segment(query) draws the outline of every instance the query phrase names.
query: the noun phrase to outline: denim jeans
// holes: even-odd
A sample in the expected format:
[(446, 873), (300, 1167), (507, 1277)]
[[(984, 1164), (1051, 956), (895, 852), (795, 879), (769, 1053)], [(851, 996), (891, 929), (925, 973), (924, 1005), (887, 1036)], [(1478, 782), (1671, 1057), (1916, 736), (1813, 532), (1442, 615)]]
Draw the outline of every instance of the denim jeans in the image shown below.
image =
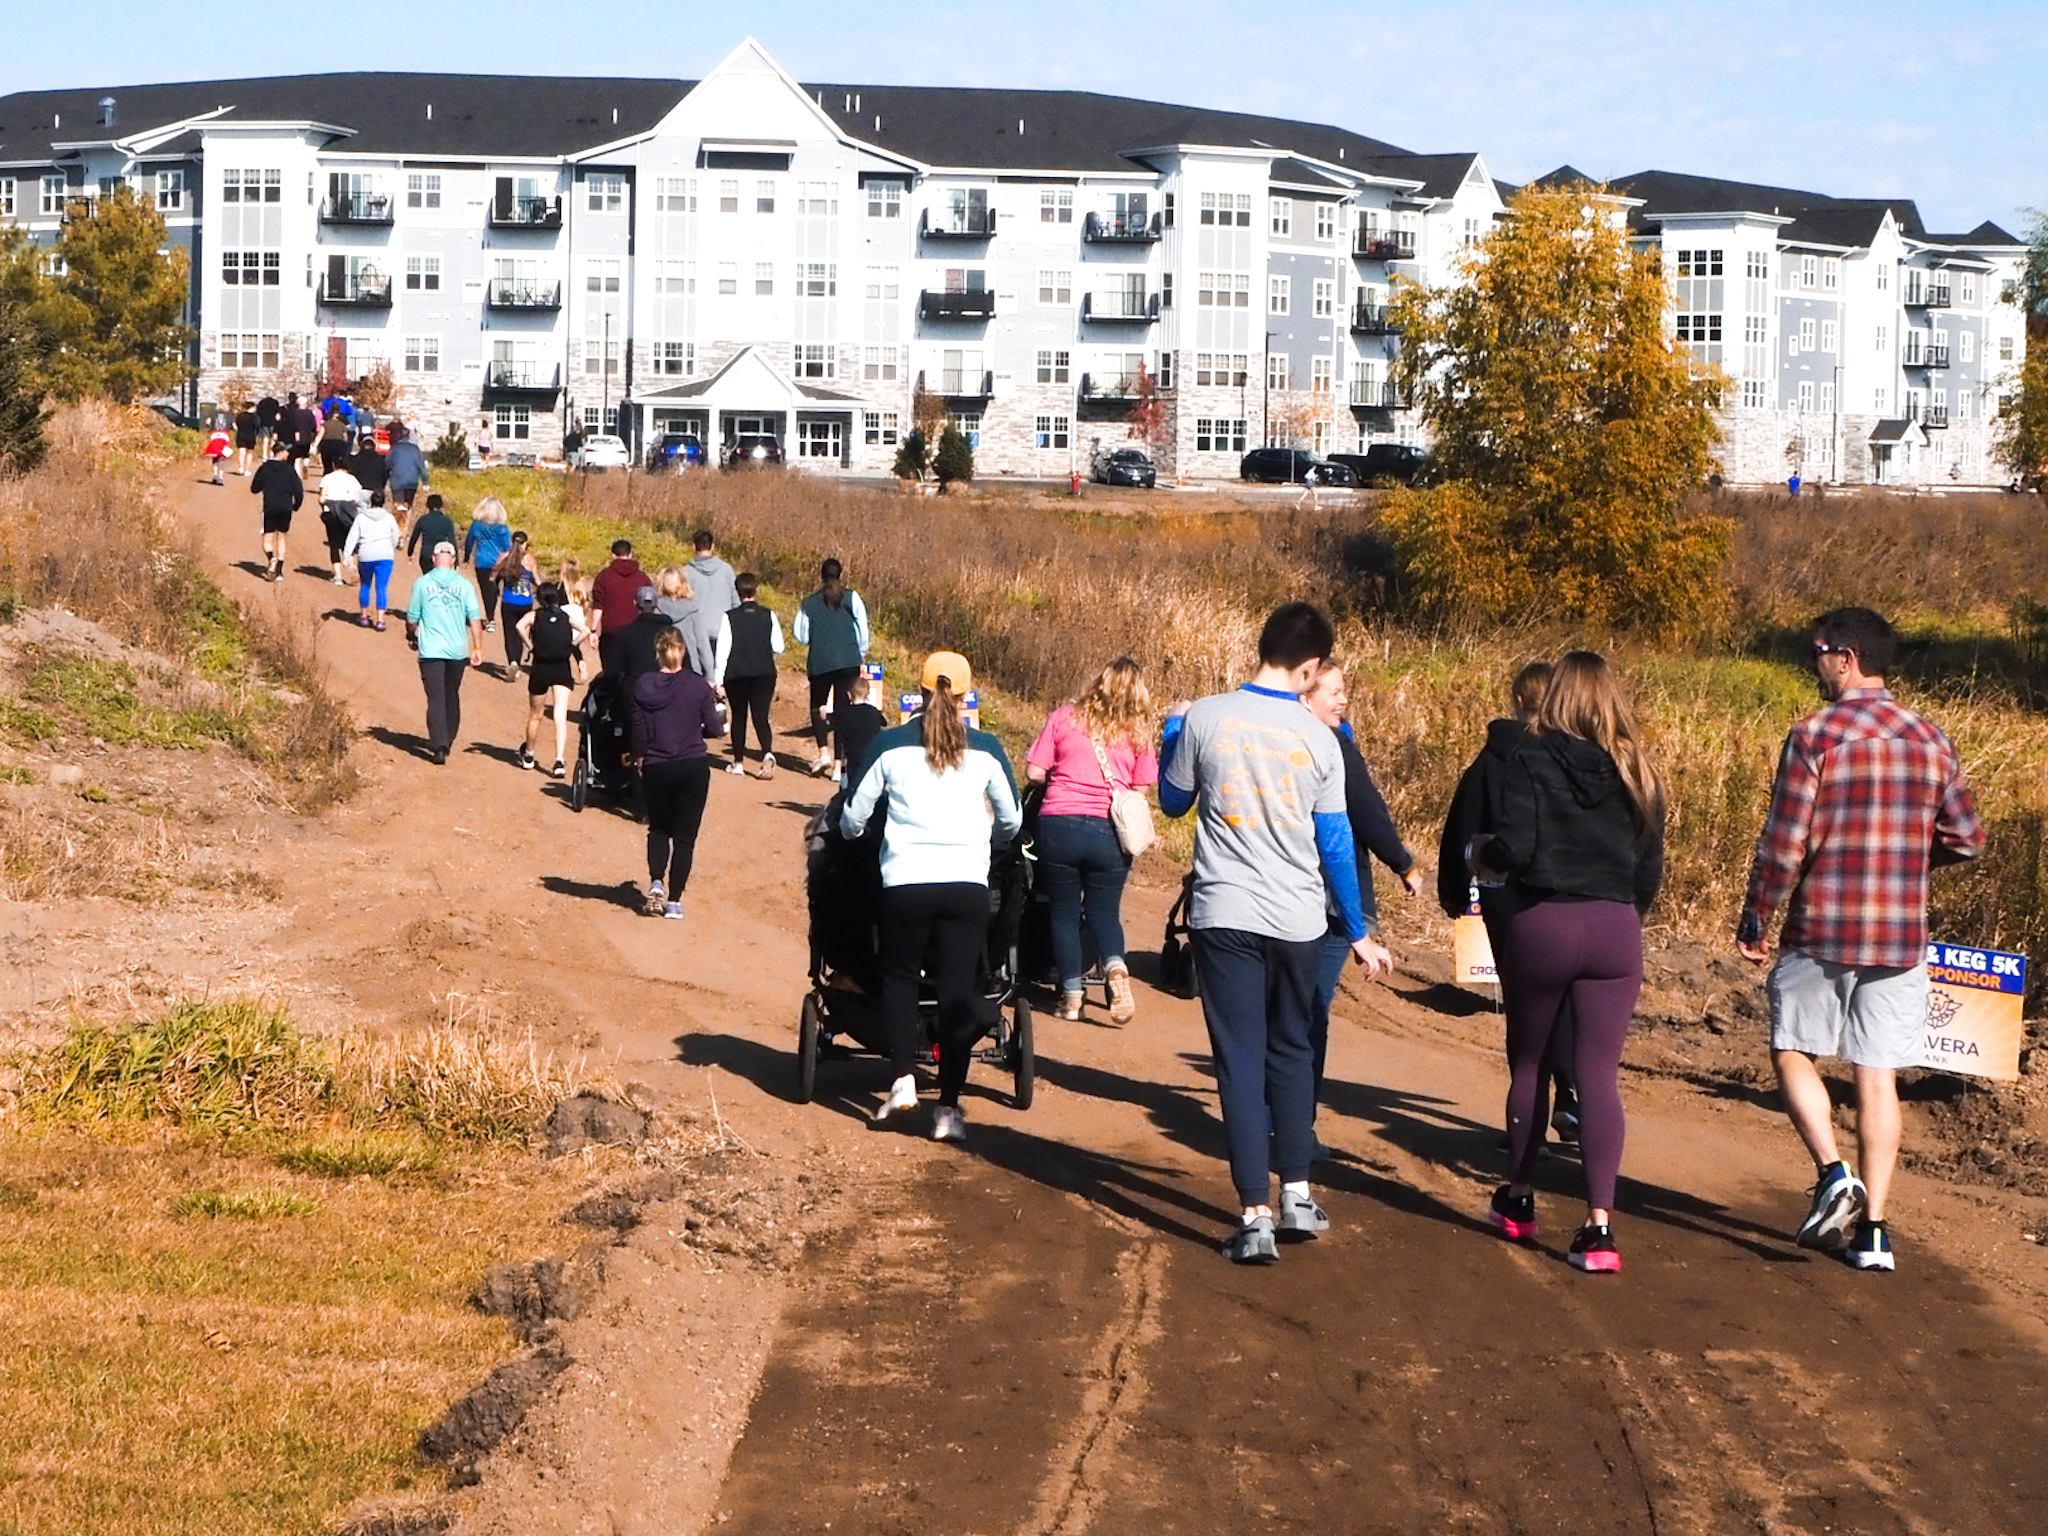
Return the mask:
[(1124, 963), (1124, 938), (1119, 906), (1130, 864), (1107, 817), (1055, 815), (1040, 817), (1037, 826), (1037, 854), (1049, 897), (1050, 939), (1063, 990), (1079, 991), (1085, 969), (1081, 936), (1084, 919), (1104, 968)]
[(1325, 1072), (1330, 1026), (1330, 1010), (1345, 968), (1353, 956), (1351, 943), (1343, 930), (1333, 924), (1321, 943), (1311, 1026), (1314, 1088), (1318, 1105)]

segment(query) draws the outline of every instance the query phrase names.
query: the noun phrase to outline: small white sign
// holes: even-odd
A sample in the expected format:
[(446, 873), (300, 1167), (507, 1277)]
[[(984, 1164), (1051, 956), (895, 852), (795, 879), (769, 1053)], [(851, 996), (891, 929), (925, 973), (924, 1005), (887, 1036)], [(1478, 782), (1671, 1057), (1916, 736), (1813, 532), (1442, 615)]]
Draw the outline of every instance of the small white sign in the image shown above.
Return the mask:
[(462, 283), (462, 299), (464, 303), (480, 304), (484, 302), (486, 290), (486, 281), (482, 279), (464, 279)]
[(482, 360), (465, 360), (460, 363), (460, 374), (465, 381), (482, 378), (484, 367)]

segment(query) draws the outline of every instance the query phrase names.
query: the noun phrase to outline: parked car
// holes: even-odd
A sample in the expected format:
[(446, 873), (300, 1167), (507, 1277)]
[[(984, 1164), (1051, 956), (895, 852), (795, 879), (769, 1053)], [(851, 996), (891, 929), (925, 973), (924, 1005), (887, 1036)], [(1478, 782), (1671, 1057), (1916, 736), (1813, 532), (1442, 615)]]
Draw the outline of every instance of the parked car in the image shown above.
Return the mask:
[(1385, 480), (1397, 485), (1413, 486), (1424, 483), (1429, 463), (1429, 454), (1419, 446), (1399, 443), (1379, 443), (1371, 445), (1364, 454), (1331, 454), (1330, 462), (1345, 465), (1354, 471), (1362, 485), (1370, 486)]
[(680, 470), (701, 467), (706, 459), (702, 442), (693, 434), (665, 433), (649, 451), (646, 467), (651, 471)]
[(1092, 478), (1098, 483), (1111, 486), (1126, 486), (1150, 489), (1156, 487), (1156, 467), (1148, 455), (1139, 449), (1126, 447), (1113, 450), (1096, 459)]
[(784, 461), (783, 449), (775, 437), (764, 435), (742, 435), (724, 445), (722, 456), (722, 467), (728, 469), (781, 466)]
[(567, 458), (570, 469), (592, 470), (627, 469), (631, 463), (629, 451), (621, 438), (606, 434), (586, 434)]
[(1307, 450), (1290, 448), (1266, 447), (1252, 450), (1244, 456), (1240, 466), (1240, 479), (1250, 482), (1301, 485), (1312, 470), (1318, 484), (1336, 487), (1355, 487), (1360, 483), (1357, 473), (1347, 465), (1329, 461)]

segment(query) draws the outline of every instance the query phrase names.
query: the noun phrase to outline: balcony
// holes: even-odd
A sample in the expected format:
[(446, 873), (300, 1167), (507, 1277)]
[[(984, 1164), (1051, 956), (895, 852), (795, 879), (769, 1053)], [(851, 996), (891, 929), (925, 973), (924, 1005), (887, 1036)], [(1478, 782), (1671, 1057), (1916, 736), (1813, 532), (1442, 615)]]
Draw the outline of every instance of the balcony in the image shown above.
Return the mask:
[(1949, 424), (1949, 408), (1945, 405), (1931, 405), (1923, 408), (1919, 416), (1920, 424), (1926, 428), (1946, 428)]
[(390, 226), (394, 223), (393, 202), (387, 194), (358, 192), (332, 195), (320, 206), (320, 221), (324, 224), (362, 226)]
[(1159, 295), (1127, 290), (1112, 290), (1104, 292), (1089, 292), (1082, 295), (1081, 317), (1084, 322), (1103, 323), (1151, 323), (1158, 319)]
[(1910, 368), (1946, 369), (1951, 366), (1950, 348), (1946, 345), (1931, 345), (1924, 347), (1908, 347), (1902, 357), (1902, 366)]
[(552, 397), (560, 390), (560, 365), (527, 360), (493, 360), (486, 365), (484, 388), (486, 395), (528, 398), (540, 396)]
[(550, 197), (528, 196), (493, 201), (488, 220), (489, 227), (496, 230), (559, 231), (562, 226), (562, 208), (560, 195)]
[(922, 290), (920, 300), (920, 316), (927, 321), (985, 321), (995, 314), (995, 291), (985, 290), (951, 291)]
[(1399, 323), (1387, 306), (1363, 302), (1354, 303), (1349, 328), (1354, 334), (1367, 335), (1380, 335), (1397, 334), (1400, 329)]
[(1082, 374), (1079, 397), (1084, 401), (1118, 402), (1135, 400), (1139, 397), (1142, 375), (1138, 373), (1119, 373), (1102, 375)]
[(920, 216), (919, 234), (921, 238), (933, 240), (986, 241), (995, 234), (995, 217), (993, 211), (983, 208), (926, 210)]
[(1354, 259), (1388, 262), (1411, 261), (1415, 258), (1415, 233), (1410, 230), (1380, 230), (1369, 226), (1356, 230), (1352, 252)]
[(492, 310), (515, 312), (538, 312), (559, 310), (561, 306), (561, 286), (559, 282), (545, 283), (514, 279), (495, 279), (489, 283), (486, 294), (486, 307)]
[(946, 399), (987, 399), (993, 396), (993, 372), (965, 369), (941, 369), (928, 374), (921, 370), (917, 377), (914, 394), (933, 393)]
[(1910, 282), (1907, 286), (1903, 301), (1906, 307), (1921, 308), (1951, 308), (1951, 287), (1946, 283), (1928, 283)]
[(1410, 401), (1395, 383), (1373, 380), (1354, 380), (1349, 384), (1348, 405), (1356, 409), (1406, 409)]
[(1090, 212), (1085, 216), (1082, 233), (1083, 243), (1126, 244), (1155, 243), (1163, 237), (1163, 214), (1155, 212), (1148, 218), (1141, 215)]
[(390, 308), (393, 302), (392, 278), (379, 273), (363, 272), (349, 275), (339, 280), (324, 278), (319, 286), (318, 300), (321, 305), (333, 307)]

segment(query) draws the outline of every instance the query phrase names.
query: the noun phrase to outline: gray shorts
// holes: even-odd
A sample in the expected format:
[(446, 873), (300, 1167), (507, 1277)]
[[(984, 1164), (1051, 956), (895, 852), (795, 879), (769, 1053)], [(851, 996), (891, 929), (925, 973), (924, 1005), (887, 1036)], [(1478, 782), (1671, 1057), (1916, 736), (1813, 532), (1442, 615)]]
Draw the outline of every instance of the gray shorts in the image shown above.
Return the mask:
[(1925, 962), (1909, 968), (1857, 966), (1823, 960), (1797, 951), (1785, 950), (1774, 965), (1768, 981), (1772, 1049), (1795, 1051), (1818, 1057), (1835, 1056), (1861, 1067), (1900, 1069), (1923, 1065), (1929, 1002), (1929, 977)]

